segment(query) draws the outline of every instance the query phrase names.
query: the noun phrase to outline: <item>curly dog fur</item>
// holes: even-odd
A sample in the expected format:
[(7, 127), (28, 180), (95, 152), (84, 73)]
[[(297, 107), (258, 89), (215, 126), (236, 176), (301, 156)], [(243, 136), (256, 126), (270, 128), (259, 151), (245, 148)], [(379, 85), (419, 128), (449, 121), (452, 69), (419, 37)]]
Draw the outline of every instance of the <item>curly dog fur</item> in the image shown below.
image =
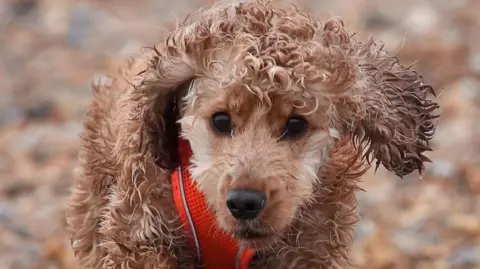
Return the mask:
[[(172, 197), (170, 174), (179, 162), (177, 142), (180, 135), (190, 142), (193, 152), (191, 173), (216, 217), (219, 227), (235, 236), (240, 244), (257, 248), (258, 254), (250, 268), (349, 268), (349, 253), (352, 241), (352, 231), (357, 220), (355, 193), (360, 179), (373, 162), (377, 168), (380, 164), (400, 177), (417, 170), (422, 171), (428, 159), (423, 152), (430, 150), (428, 142), (434, 135), (437, 104), (432, 87), (423, 82), (421, 76), (392, 57), (372, 37), (364, 43), (346, 31), (341, 20), (333, 19), (323, 22), (299, 11), (295, 7), (277, 8), (268, 1), (252, 1), (238, 4), (216, 4), (193, 13), (162, 41), (131, 62), (108, 85), (94, 85), (95, 98), (89, 109), (79, 160), (80, 168), (68, 208), (67, 221), (75, 254), (84, 268), (192, 268), (193, 263)], [(241, 238), (237, 233), (238, 224), (225, 207), (225, 193), (233, 187), (248, 187), (263, 191), (268, 196), (268, 203), (259, 220), (250, 223), (249, 227), (265, 233), (267, 237), (255, 240)], [(293, 139), (281, 140), (283, 127), (291, 115), (301, 115), (308, 123), (308, 130), (303, 136)], [(233, 124), (231, 135), (221, 136), (213, 131), (210, 122), (211, 115), (219, 111), (229, 112)]]

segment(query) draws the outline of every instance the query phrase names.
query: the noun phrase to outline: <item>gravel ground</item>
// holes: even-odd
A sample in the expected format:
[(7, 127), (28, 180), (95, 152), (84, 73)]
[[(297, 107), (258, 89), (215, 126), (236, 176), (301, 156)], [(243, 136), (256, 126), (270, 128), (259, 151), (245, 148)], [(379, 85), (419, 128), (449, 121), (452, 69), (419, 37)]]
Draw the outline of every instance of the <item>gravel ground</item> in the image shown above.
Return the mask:
[[(211, 1), (207, 0), (135, 0), (1, 0), (0, 6), (0, 269), (34, 269), (75, 268), (63, 231), (63, 206), (69, 191), (79, 143), (80, 121), (91, 96), (90, 85), (91, 81), (104, 78), (102, 74), (117, 66), (119, 60), (158, 40), (157, 33), (165, 23)], [(355, 0), (297, 0), (297, 6), (328, 16), (340, 16), (363, 36), (374, 34), (403, 60), (416, 66), (428, 82), (436, 87), (442, 107), (442, 116), (434, 143), (435, 151), (429, 155), (435, 162), (427, 167), (427, 173), (421, 180), (416, 174), (400, 180), (380, 169), (376, 174), (369, 172), (362, 186), (366, 191), (359, 194), (361, 220), (358, 224), (353, 255), (354, 262), (362, 269), (389, 268), (408, 269), (480, 268), (480, 123), (480, 22), (480, 0)]]

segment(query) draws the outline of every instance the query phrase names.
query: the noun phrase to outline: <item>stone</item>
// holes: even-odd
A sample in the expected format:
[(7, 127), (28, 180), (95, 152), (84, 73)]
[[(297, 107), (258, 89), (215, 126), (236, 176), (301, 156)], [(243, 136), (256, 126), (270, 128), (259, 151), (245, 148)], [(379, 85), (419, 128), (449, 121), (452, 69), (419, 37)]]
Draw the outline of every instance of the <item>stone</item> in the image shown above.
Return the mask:
[(406, 17), (404, 23), (408, 27), (409, 31), (417, 35), (421, 35), (431, 31), (439, 22), (440, 18), (436, 10), (428, 5), (417, 5), (412, 8), (410, 12)]
[(448, 217), (448, 224), (452, 229), (471, 235), (480, 235), (480, 219), (478, 215), (474, 214), (455, 214), (453, 215)]
[[(466, 247), (461, 247), (461, 248), (454, 251), (448, 258), (449, 263), (456, 268), (466, 268), (469, 266), (474, 266), (480, 263), (480, 247), (478, 246), (464, 246)], [(474, 267), (469, 267), (472, 268)]]
[(70, 17), (69, 26), (66, 37), (68, 44), (74, 48), (80, 49), (86, 46), (86, 42), (88, 38), (91, 28), (93, 25), (93, 18), (92, 9), (87, 2), (79, 2), (73, 6)]

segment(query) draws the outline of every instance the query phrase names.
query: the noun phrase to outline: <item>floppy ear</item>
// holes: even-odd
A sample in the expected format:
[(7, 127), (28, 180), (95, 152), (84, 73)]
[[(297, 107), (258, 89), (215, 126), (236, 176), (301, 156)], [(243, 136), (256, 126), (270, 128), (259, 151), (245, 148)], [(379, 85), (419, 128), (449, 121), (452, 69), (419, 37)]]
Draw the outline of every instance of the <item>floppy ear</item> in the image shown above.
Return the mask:
[(430, 161), (423, 153), (430, 150), (429, 141), (434, 135), (436, 126), (433, 120), (439, 116), (435, 114), (439, 106), (434, 100), (435, 94), (432, 87), (424, 83), (422, 77), (409, 67), (402, 65), (396, 57), (390, 56), (384, 51), (383, 46), (378, 44), (372, 39), (365, 43), (355, 42), (346, 34), (341, 23), (331, 22), (325, 26), (326, 36), (330, 35), (325, 45), (343, 46), (348, 52), (348, 60), (353, 72), (353, 82), (346, 92), (335, 100), (336, 115), (332, 115), (333, 123), (338, 130), (345, 134), (351, 134), (358, 149), (362, 151), (364, 157), (370, 162), (376, 159), (376, 170), (381, 163), (388, 170), (402, 177), (418, 169), (421, 174), (425, 163)]
[[(130, 89), (119, 98), (118, 105), (121, 110), (119, 124), (117, 130), (119, 134), (114, 149), (114, 153), (118, 163), (132, 164), (126, 158), (134, 158), (136, 162), (148, 155), (158, 167), (167, 170), (172, 170), (178, 166), (179, 159), (177, 149), (178, 128), (176, 123), (178, 119), (177, 104), (189, 82), (194, 75), (194, 69), (189, 61), (188, 55), (182, 51), (181, 46), (173, 48), (176, 44), (168, 44), (168, 39), (166, 44), (159, 48), (153, 48), (139, 60), (137, 66), (132, 66), (124, 76), (124, 80), (128, 82)], [(177, 42), (185, 42), (183, 39)]]
[[(167, 169), (174, 167), (177, 160), (176, 146), (175, 103), (175, 94), (179, 92), (179, 86), (191, 76), (192, 72), (182, 64), (172, 65), (168, 60), (149, 63), (148, 68), (143, 59), (129, 62), (126, 67), (121, 69), (124, 80), (115, 75), (110, 85), (94, 85), (94, 98), (88, 112), (84, 125), (85, 130), (82, 136), (82, 145), (79, 155), (79, 168), (66, 214), (73, 250), (82, 265), (89, 268), (102, 268), (111, 249), (106, 245), (120, 243), (131, 247), (131, 223), (134, 213), (142, 216), (142, 221), (149, 215), (153, 220), (147, 222), (159, 227), (167, 220), (150, 213), (142, 213), (135, 205), (151, 198), (152, 188), (159, 192), (165, 184), (152, 175), (156, 171), (154, 161), (161, 167)], [(144, 228), (132, 233), (150, 238), (148, 228)], [(154, 78), (155, 70), (162, 70), (165, 77), (158, 75)], [(158, 253), (146, 247), (146, 252)], [(162, 68), (167, 68), (171, 73), (167, 72)], [(154, 56), (148, 58), (156, 60)]]
[(146, 109), (143, 116), (142, 124), (140, 130), (142, 139), (140, 145), (142, 152), (149, 152), (153, 158), (156, 165), (161, 168), (168, 170), (174, 170), (179, 164), (179, 156), (177, 148), (177, 144), (179, 135), (179, 129), (177, 122), (180, 116), (180, 109), (181, 101), (188, 90), (191, 80), (187, 80), (164, 95), (158, 97), (150, 108)]

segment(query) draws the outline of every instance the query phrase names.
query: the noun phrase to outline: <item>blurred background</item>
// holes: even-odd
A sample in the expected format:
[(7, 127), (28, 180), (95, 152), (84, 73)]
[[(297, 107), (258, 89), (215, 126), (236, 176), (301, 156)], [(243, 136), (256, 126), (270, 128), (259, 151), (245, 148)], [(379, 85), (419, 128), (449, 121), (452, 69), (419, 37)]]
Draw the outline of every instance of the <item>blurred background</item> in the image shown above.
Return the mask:
[[(141, 52), (141, 47), (159, 41), (162, 27), (189, 12), (213, 1), (203, 0), (0, 0), (0, 269), (76, 269), (63, 230), (63, 209), (72, 179), (79, 143), (80, 122), (91, 97), (90, 82), (105, 79), (104, 73), (114, 69), (123, 58)], [(442, 116), (433, 145), (435, 151), (429, 155), (435, 163), (427, 166), (427, 174), (421, 179), (415, 174), (401, 180), (380, 169), (376, 174), (369, 172), (362, 186), (366, 191), (358, 194), (362, 220), (358, 223), (352, 261), (361, 269), (392, 268), (434, 269), (439, 268), (480, 268), (480, 0), (314, 0), (278, 1), (282, 2), (295, 2), (301, 9), (327, 16), (341, 16), (348, 26), (364, 37), (372, 33), (407, 64), (413, 63), (426, 80), (435, 87), (442, 107)]]

